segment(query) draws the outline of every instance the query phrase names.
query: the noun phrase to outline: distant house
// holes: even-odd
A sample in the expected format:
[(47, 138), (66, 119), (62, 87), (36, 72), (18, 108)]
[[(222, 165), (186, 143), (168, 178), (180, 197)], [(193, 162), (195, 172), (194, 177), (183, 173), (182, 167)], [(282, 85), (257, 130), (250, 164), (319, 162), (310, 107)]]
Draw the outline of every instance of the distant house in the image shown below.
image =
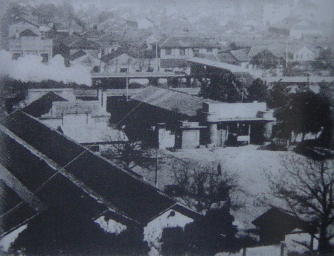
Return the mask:
[(271, 136), (271, 129), (274, 119), (271, 112), (267, 111), (265, 103), (226, 103), (204, 99), (174, 90), (158, 88), (149, 86), (130, 98), (135, 102), (134, 106), (140, 104), (136, 111), (136, 115), (132, 121), (136, 123), (137, 131), (140, 129), (147, 129), (152, 132), (147, 136), (161, 148), (195, 148), (201, 145), (206, 145), (214, 147), (224, 147), (228, 145), (239, 145), (251, 143), (262, 143)]
[(231, 50), (230, 53), (236, 60), (237, 63), (230, 63), (233, 64), (237, 64), (241, 66), (246, 68), (248, 66), (249, 62), (249, 58), (248, 54), (250, 49), (249, 47), (244, 47), (246, 48), (243, 48), (235, 50)]
[(96, 43), (83, 37), (74, 34), (63, 37), (56, 41), (54, 48), (54, 55), (59, 54), (64, 57), (66, 63), (69, 65), (70, 60), (79, 52), (89, 53), (92, 57), (98, 58), (99, 52), (99, 45)]
[[(194, 58), (188, 60), (190, 68), (190, 74), (195, 77), (202, 76), (207, 78), (211, 75), (217, 73), (231, 72), (244, 86), (249, 86), (254, 80), (253, 76), (250, 74), (251, 70), (240, 66), (221, 62), (216, 60), (212, 60), (205, 58), (194, 57)], [(237, 88), (240, 94), (242, 94), (241, 88)], [(216, 58), (219, 59), (219, 57)]]
[(137, 253), (142, 249), (145, 241), (150, 249), (158, 243), (164, 228), (169, 227), (182, 227), (200, 217), (197, 213), (182, 206), (153, 187), (142, 181), (140, 176), (128, 170), (122, 169), (63, 135), (58, 131), (47, 126), (37, 119), (18, 110), (5, 118), (0, 126), (0, 139), (7, 147), (0, 147), (0, 186), (2, 199), (7, 203), (1, 206), (1, 220), (0, 239), (6, 239), (19, 237), (19, 247), (34, 250), (33, 254), (38, 253), (54, 254), (59, 252), (73, 254), (95, 254), (108, 255), (122, 252), (126, 254)]
[(308, 231), (308, 224), (302, 221), (296, 217), (292, 215), (277, 208), (270, 208), (269, 210), (257, 218), (252, 222), (258, 229), (260, 238), (260, 242), (264, 244), (275, 244), (285, 240), (285, 236), (289, 234), (296, 229), (300, 229), (304, 231)]
[(195, 57), (199, 54), (209, 54), (213, 55), (218, 53), (218, 50), (220, 46), (218, 42), (214, 39), (210, 38), (204, 38), (193, 36), (186, 35), (182, 36), (170, 36), (163, 42), (159, 45), (160, 51), (160, 67), (164, 69), (172, 69), (177, 67), (181, 67), (187, 64), (185, 60)]
[(81, 50), (75, 53), (70, 56), (70, 64), (73, 65), (79, 64), (90, 68), (91, 70), (96, 72), (100, 70), (100, 68), (101, 62), (97, 56), (93, 56), (89, 53), (87, 53), (83, 50)]
[[(142, 67), (140, 65), (140, 61), (133, 57), (125, 53), (123, 53), (119, 55), (109, 59), (106, 63), (104, 70), (113, 73), (133, 73), (137, 71), (142, 71)], [(103, 58), (104, 61), (107, 58)]]
[(310, 61), (314, 61), (318, 55), (317, 53), (319, 52), (317, 49), (316, 51), (314, 47), (303, 46), (293, 52), (293, 61), (300, 62)]
[(106, 112), (107, 97), (105, 93), (98, 91), (98, 100), (80, 101), (69, 101), (59, 96), (52, 92), (51, 91), (22, 109), (22, 111), (37, 118), (47, 125), (56, 129), (77, 142), (83, 145), (89, 146), (94, 145), (94, 150), (102, 151), (108, 145), (118, 143), (124, 143), (127, 139), (126, 135), (121, 131), (114, 129), (109, 126), (109, 122), (110, 114)]
[(250, 51), (249, 57), (250, 59), (249, 64), (251, 64), (253, 68), (264, 69), (276, 69), (284, 65), (284, 59), (279, 57), (274, 54), (269, 50), (266, 49), (252, 56), (252, 51)]
[(46, 36), (46, 32), (50, 30), (50, 28), (46, 26), (40, 26), (37, 24), (23, 20), (21, 20), (16, 23), (9, 26), (9, 51), (12, 55), (12, 59), (17, 59), (24, 56), (31, 55), (35, 55), (40, 56), (43, 62), (47, 62), (53, 55), (53, 40)]

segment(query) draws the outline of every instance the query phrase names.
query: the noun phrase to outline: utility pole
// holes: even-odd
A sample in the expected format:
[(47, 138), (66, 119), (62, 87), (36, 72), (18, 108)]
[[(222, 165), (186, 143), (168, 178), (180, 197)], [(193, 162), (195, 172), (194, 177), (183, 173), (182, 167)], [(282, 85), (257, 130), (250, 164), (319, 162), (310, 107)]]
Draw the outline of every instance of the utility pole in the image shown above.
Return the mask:
[(158, 157), (159, 145), (158, 148), (156, 150), (156, 161), (155, 176), (155, 186), (158, 187), (158, 166), (159, 162)]

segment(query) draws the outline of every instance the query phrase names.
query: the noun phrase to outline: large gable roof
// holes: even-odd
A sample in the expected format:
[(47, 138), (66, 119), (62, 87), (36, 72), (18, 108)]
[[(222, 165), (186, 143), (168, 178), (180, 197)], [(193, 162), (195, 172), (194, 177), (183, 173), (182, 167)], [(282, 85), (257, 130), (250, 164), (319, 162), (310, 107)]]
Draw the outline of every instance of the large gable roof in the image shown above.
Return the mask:
[(153, 86), (149, 86), (130, 98), (133, 100), (139, 101), (157, 107), (170, 111), (173, 111), (185, 115), (189, 117), (194, 117), (197, 115), (197, 111), (202, 108), (204, 102), (209, 101), (202, 98), (195, 96), (190, 95), (185, 93), (169, 89), (158, 88)]
[(56, 101), (68, 101), (62, 97), (58, 95), (53, 92), (48, 92), (48, 93), (44, 95), (24, 108), (23, 109), (24, 112), (34, 117), (40, 117), (45, 114), (49, 113), (52, 107), (52, 103)]
[[(106, 210), (117, 213), (120, 216), (141, 225), (146, 224), (151, 220), (163, 212), (177, 205), (175, 201), (164, 195), (155, 188), (139, 179), (137, 175), (113, 165), (112, 163), (67, 138), (58, 132), (46, 126), (36, 119), (20, 111), (16, 112), (6, 117), (3, 123), (6, 131), (16, 137), (16, 142), (19, 141), (26, 145), (25, 149), (29, 149), (39, 155), (42, 161), (38, 162), (24, 162), (25, 154), (11, 154), (2, 159), (3, 162), (15, 160), (16, 165), (8, 165), (11, 169), (12, 175), (24, 175), (21, 181), (28, 184), (30, 189), (35, 190), (41, 186), (47, 179), (52, 179), (46, 188), (50, 192), (42, 198), (40, 196), (42, 202), (52, 200), (52, 196), (59, 196), (59, 201), (64, 200), (60, 190), (64, 187), (69, 190), (72, 189), (74, 194), (85, 194), (85, 201), (80, 205), (80, 201), (71, 205), (73, 208), (77, 204), (81, 207), (87, 206), (86, 201), (93, 201), (91, 210), (85, 208), (84, 210), (90, 214), (96, 214), (96, 216)], [(22, 164), (24, 163), (31, 168), (30, 174), (23, 173)], [(46, 169), (37, 167), (38, 164), (46, 167)], [(57, 182), (63, 184), (57, 188)], [(49, 169), (50, 163), (53, 168)], [(43, 160), (48, 164), (44, 165)], [(39, 174), (35, 172), (38, 169)]]

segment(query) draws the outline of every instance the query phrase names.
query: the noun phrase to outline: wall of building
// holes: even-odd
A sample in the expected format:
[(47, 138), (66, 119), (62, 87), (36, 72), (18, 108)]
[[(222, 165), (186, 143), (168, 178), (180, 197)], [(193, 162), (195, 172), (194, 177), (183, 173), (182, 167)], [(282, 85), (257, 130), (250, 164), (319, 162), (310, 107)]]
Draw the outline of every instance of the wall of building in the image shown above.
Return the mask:
[(198, 128), (197, 130), (193, 129), (188, 129), (190, 130), (183, 130), (182, 133), (182, 149), (189, 149), (198, 148), (200, 144), (200, 131)]
[(159, 253), (162, 244), (160, 241), (164, 229), (166, 228), (179, 227), (183, 228), (188, 224), (194, 221), (193, 219), (173, 210), (169, 210), (150, 222), (145, 228), (144, 226), (144, 241), (146, 241), (151, 249), (152, 254), (153, 253)]
[(42, 54), (47, 54), (49, 60), (52, 56), (52, 52), (53, 40), (51, 39), (44, 39), (38, 36), (21, 36), (23, 37), (10, 39), (9, 44), (9, 51), (15, 58), (17, 58), (13, 55), (18, 54), (22, 57), (29, 55), (37, 55), (42, 56)]
[[(167, 54), (166, 48), (164, 48), (160, 50), (160, 57), (163, 59), (169, 59), (174, 58), (181, 59), (185, 58), (185, 59), (189, 58), (193, 58), (195, 55), (195, 53), (194, 49), (197, 49), (198, 53), (201, 54), (217, 54), (218, 50), (217, 48), (171, 48), (171, 54)], [(184, 49), (184, 54), (181, 54), (182, 49)], [(212, 50), (207, 50), (210, 49)]]
[(305, 47), (303, 47), (303, 48), (299, 50), (293, 54), (293, 61), (311, 61), (315, 60), (316, 56), (316, 54), (312, 51)]

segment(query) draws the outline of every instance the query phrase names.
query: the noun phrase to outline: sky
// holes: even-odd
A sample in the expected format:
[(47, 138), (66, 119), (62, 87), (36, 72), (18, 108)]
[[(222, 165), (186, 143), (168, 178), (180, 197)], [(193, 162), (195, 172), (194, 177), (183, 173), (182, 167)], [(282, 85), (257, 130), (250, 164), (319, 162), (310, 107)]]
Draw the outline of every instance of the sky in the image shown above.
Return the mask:
[[(166, 7), (168, 15), (178, 14), (182, 13), (186, 14), (192, 11), (197, 11), (202, 14), (208, 14), (210, 15), (215, 13), (222, 8), (226, 8), (227, 10), (237, 3), (241, 6), (245, 6), (246, 2), (253, 6), (257, 6), (258, 3), (275, 3), (279, 2), (284, 3), (296, 1), (301, 3), (312, 2), (319, 6), (322, 14), (323, 12), (322, 18), (329, 20), (332, 19), (332, 11), (334, 8), (334, 0), (121, 0), (123, 1), (115, 0), (22, 0), (23, 2), (28, 3), (37, 4), (46, 3), (61, 4), (65, 2), (68, 3), (72, 3), (76, 10), (80, 10), (80, 8), (88, 9), (90, 5), (95, 5), (98, 9), (107, 11), (109, 10), (113, 10), (124, 7), (131, 7), (134, 12), (142, 12), (147, 13), (151, 10), (161, 10)], [(11, 0), (0, 0), (0, 16), (4, 9), (3, 7)]]

